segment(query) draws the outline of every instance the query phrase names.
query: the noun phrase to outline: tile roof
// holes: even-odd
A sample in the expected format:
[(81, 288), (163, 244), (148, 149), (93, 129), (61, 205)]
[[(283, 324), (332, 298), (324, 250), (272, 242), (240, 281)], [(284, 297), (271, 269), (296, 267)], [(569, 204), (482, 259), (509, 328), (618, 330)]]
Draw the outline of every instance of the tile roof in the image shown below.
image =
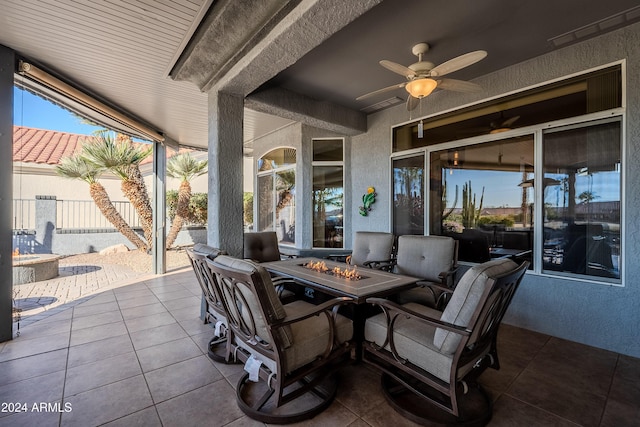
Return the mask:
[(76, 152), (80, 151), (84, 142), (92, 137), (91, 136), (55, 131), (39, 129), (21, 126), (14, 126), (13, 149), (13, 162), (19, 162), (45, 164), (54, 165), (58, 164), (61, 158), (69, 156)]
[[(88, 135), (75, 134), (64, 132), (40, 129), (14, 125), (13, 146), (13, 162), (19, 162), (55, 165), (59, 164), (61, 158), (67, 157), (80, 151), (84, 143), (91, 141), (94, 136)], [(153, 156), (150, 155), (141, 162), (141, 165), (153, 163)], [(190, 150), (181, 148), (178, 153), (189, 152), (193, 150)]]

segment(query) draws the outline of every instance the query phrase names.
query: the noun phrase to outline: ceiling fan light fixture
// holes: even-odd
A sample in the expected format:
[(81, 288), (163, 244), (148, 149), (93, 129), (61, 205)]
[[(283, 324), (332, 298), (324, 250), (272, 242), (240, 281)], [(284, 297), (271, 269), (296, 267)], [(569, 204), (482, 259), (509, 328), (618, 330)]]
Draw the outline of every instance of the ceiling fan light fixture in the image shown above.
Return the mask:
[(421, 79), (412, 80), (406, 84), (405, 88), (410, 95), (414, 97), (419, 99), (428, 96), (435, 89), (437, 85), (436, 81), (430, 78), (419, 78)]
[(488, 133), (493, 134), (495, 134), (505, 132), (512, 130), (511, 128), (507, 127), (502, 127), (500, 128), (493, 129)]

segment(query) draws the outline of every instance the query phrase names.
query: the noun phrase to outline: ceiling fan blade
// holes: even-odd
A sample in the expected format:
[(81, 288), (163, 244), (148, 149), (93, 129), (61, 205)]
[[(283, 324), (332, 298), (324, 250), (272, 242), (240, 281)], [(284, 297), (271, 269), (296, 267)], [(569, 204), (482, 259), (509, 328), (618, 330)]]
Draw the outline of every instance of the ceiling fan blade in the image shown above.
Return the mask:
[(391, 71), (406, 77), (412, 77), (416, 75), (415, 71), (409, 68), (397, 63), (390, 61), (386, 60), (382, 60), (378, 63), (384, 67)]
[(464, 92), (469, 93), (478, 92), (482, 90), (481, 86), (477, 85), (477, 84), (465, 81), (453, 79), (438, 79), (438, 88), (448, 90), (459, 92)]
[(518, 115), (505, 120), (502, 124), (502, 127), (509, 127), (514, 123), (521, 117)]
[(466, 67), (471, 65), (483, 59), (487, 56), (487, 52), (483, 50), (478, 50), (457, 57), (443, 63), (435, 67), (431, 71), (431, 76), (442, 76), (448, 74)]
[(409, 94), (406, 105), (408, 111), (412, 111), (413, 110), (418, 106), (420, 101), (419, 98), (416, 98)]
[(389, 91), (405, 87), (406, 83), (404, 82), (402, 83), (401, 83), (386, 87), (360, 96), (356, 98), (356, 100), (360, 100), (383, 93)]

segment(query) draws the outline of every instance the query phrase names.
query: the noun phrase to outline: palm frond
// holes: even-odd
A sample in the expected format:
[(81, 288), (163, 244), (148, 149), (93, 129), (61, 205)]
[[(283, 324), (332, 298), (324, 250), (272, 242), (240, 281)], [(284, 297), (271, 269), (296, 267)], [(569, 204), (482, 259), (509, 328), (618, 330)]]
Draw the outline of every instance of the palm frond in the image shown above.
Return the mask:
[(181, 179), (183, 181), (189, 181), (193, 178), (202, 175), (206, 173), (208, 164), (207, 160), (200, 161), (196, 159), (189, 153), (183, 153), (171, 157), (167, 163), (166, 172), (169, 177)]
[(59, 164), (55, 167), (55, 171), (59, 176), (74, 179), (80, 179), (90, 184), (96, 182), (98, 177), (103, 171), (103, 169), (88, 161), (80, 155), (73, 155), (73, 156), (62, 158)]

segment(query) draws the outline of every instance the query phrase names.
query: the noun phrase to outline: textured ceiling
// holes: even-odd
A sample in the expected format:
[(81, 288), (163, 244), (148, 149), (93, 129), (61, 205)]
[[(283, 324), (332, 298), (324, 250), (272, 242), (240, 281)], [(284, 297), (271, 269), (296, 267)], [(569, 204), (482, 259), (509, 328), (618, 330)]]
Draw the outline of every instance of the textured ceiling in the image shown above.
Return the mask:
[[(470, 1), (466, 0), (386, 0), (363, 15), (310, 52), (292, 52), (300, 57), (292, 66), (265, 83), (263, 87), (282, 87), (315, 99), (358, 110), (393, 96), (406, 97), (402, 89), (360, 102), (354, 100), (361, 94), (402, 81), (401, 77), (381, 67), (377, 61), (386, 59), (407, 65), (416, 61), (410, 50), (414, 43), (425, 41), (432, 45), (426, 59), (437, 64), (472, 50), (483, 49), (490, 53), (486, 59), (450, 76), (459, 79), (472, 79), (558, 48), (557, 44), (576, 42), (637, 20), (640, 16), (637, 0), (610, 0), (603, 2), (576, 0), (540, 0), (536, 2), (505, 0)], [(169, 79), (169, 74), (212, 4), (217, 5), (225, 2), (208, 0), (151, 1), (147, 0), (94, 1), (90, 0), (2, 0), (0, 19), (0, 43), (79, 84), (99, 97), (132, 113), (181, 144), (206, 148), (208, 127), (207, 96), (191, 83)], [(288, 120), (275, 120), (266, 114), (251, 112), (245, 117), (245, 142), (286, 125)], [(226, 21), (224, 25), (252, 25), (248, 22)], [(312, 2), (299, 1), (301, 6)]]

